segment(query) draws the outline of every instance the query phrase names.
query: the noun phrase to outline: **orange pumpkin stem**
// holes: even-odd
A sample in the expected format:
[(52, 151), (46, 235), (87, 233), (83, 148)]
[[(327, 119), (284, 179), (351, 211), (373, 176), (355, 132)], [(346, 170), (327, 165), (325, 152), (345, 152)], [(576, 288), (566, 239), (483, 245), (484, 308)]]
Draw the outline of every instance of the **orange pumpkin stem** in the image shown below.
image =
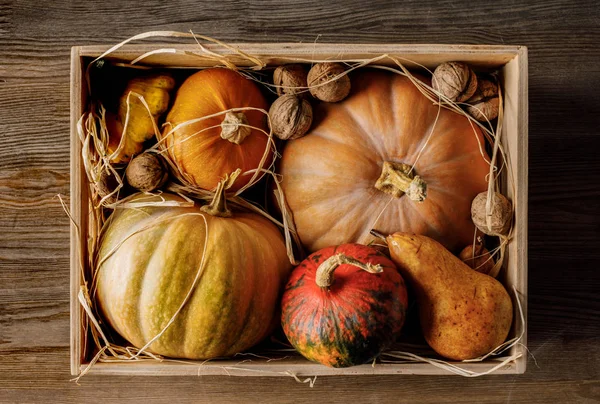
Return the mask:
[(207, 213), (213, 216), (224, 217), (230, 217), (233, 215), (227, 206), (227, 200), (225, 192), (228, 189), (234, 184), (241, 171), (242, 170), (238, 169), (231, 174), (225, 176), (218, 184), (214, 192), (214, 197), (209, 205), (205, 205), (200, 208), (203, 212)]
[(245, 138), (251, 134), (251, 130), (248, 120), (243, 112), (234, 112), (230, 111), (226, 113), (221, 125), (221, 138), (222, 138), (238, 145), (242, 143)]
[(427, 186), (426, 182), (422, 180), (420, 176), (414, 174), (414, 170), (408, 164), (385, 161), (383, 164), (382, 172), (374, 187), (381, 191), (399, 198), (405, 194), (413, 201), (421, 202), (425, 200), (427, 195)]
[(364, 270), (370, 273), (379, 273), (383, 272), (382, 266), (378, 264), (364, 263), (344, 254), (338, 254), (330, 257), (321, 263), (317, 269), (315, 279), (317, 286), (324, 288), (330, 287), (333, 283), (333, 275), (335, 270), (341, 265), (347, 264), (355, 266)]

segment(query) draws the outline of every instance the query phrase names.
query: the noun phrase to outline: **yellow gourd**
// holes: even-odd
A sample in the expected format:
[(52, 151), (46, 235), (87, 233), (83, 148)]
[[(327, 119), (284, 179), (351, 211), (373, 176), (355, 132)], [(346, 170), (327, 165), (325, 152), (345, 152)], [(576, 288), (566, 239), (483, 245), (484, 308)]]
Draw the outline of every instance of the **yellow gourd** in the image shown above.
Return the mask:
[[(143, 151), (143, 143), (151, 138), (155, 134), (154, 123), (168, 109), (170, 98), (169, 92), (175, 87), (175, 80), (169, 75), (160, 73), (136, 78), (129, 81), (119, 101), (118, 115), (107, 114), (107, 125), (110, 136), (109, 140), (108, 151), (111, 156), (111, 163), (126, 163), (135, 155)], [(148, 107), (144, 106), (139, 96), (143, 97)], [(129, 116), (127, 113), (129, 103)], [(148, 114), (149, 110), (152, 116)]]

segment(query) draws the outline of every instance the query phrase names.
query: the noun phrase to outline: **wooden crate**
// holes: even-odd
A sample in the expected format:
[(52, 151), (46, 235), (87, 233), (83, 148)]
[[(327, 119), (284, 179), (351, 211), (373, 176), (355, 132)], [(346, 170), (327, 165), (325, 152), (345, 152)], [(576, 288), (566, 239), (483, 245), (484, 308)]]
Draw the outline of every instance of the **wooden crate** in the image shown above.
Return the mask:
[[(415, 66), (410, 61), (433, 68), (442, 62), (460, 60), (482, 68), (500, 68), (503, 74), (505, 109), (502, 137), (503, 144), (509, 155), (508, 165), (515, 181), (515, 188), (504, 186), (503, 193), (515, 202), (516, 209), (514, 237), (508, 246), (505, 282), (510, 294), (513, 286), (520, 292), (525, 321), (527, 314), (527, 281), (528, 99), (527, 48), (520, 46), (454, 45), (340, 44), (285, 44), (251, 44), (233, 45), (248, 53), (259, 56), (271, 65), (286, 63), (295, 58), (315, 60), (364, 60), (383, 54), (394, 56), (409, 68)], [(77, 132), (77, 121), (85, 110), (87, 89), (84, 72), (86, 62), (108, 50), (106, 46), (72, 47), (71, 74), (71, 210), (74, 221), (71, 227), (70, 301), (71, 323), (71, 374), (78, 375), (91, 360), (86, 355), (83, 321), (85, 313), (77, 298), (82, 283), (81, 265), (86, 262), (86, 245), (89, 209), (88, 187), (81, 157), (81, 145)], [(451, 374), (429, 364), (418, 363), (365, 365), (342, 369), (333, 369), (305, 360), (299, 355), (290, 359), (269, 362), (259, 359), (240, 364), (240, 358), (204, 363), (142, 362), (120, 363), (97, 363), (92, 368), (92, 373), (135, 375), (212, 375), (277, 376), (294, 374), (300, 376), (379, 374)], [(495, 371), (494, 374), (507, 374), (524, 373), (526, 366), (526, 327), (519, 322), (519, 314), (515, 311), (515, 323), (511, 335), (524, 335), (520, 343), (511, 348), (510, 355), (521, 354), (520, 358)], [(189, 54), (156, 54), (144, 60), (144, 64), (167, 67), (207, 67), (215, 65)], [(163, 45), (126, 45), (110, 55), (111, 59), (128, 62), (153, 49), (166, 48), (192, 52), (198, 51), (197, 45)], [(248, 62), (223, 46), (205, 45), (209, 49), (226, 56), (237, 65), (247, 66)], [(495, 366), (497, 362), (485, 361), (478, 363), (459, 363), (462, 368), (483, 373)]]

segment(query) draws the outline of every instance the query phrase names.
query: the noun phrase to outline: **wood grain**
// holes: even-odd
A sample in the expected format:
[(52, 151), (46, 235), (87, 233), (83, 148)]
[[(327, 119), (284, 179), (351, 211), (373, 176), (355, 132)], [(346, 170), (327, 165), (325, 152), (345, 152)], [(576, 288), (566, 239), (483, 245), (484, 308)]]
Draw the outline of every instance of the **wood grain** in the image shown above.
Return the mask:
[[(324, 400), (341, 403), (359, 397), (366, 402), (530, 402), (597, 402), (600, 398), (600, 278), (596, 264), (600, 254), (600, 163), (597, 157), (600, 107), (600, 10), (595, 1), (500, 1), (489, 3), (481, 0), (462, 5), (453, 2), (419, 1), (392, 2), (351, 0), (342, 2), (226, 1), (201, 4), (188, 0), (54, 2), (47, 4), (30, 0), (0, 0), (0, 243), (0, 402), (115, 402), (291, 402)], [(515, 44), (529, 46), (530, 85), (529, 289), (529, 347), (539, 364), (530, 359), (525, 376), (491, 376), (475, 379), (452, 377), (407, 376), (318, 378), (313, 389), (290, 378), (143, 378), (92, 376), (82, 379), (81, 387), (69, 381), (69, 225), (55, 195), (69, 195), (69, 54), (71, 45), (115, 43), (140, 32), (157, 29), (190, 30), (233, 42), (289, 42), (406, 43), (462, 43)]]

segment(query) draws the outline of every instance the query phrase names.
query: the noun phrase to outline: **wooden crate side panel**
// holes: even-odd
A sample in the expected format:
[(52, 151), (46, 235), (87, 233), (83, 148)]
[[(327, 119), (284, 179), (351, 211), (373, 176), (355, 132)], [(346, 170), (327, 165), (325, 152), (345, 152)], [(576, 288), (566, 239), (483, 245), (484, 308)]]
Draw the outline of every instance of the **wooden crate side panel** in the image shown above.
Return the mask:
[[(369, 364), (338, 369), (328, 367), (310, 362), (299, 357), (277, 361), (253, 360), (249, 363), (239, 363), (244, 359), (209, 362), (205, 363), (188, 361), (184, 363), (170, 362), (160, 362), (98, 363), (91, 368), (90, 373), (98, 374), (119, 375), (154, 376), (205, 376), (212, 375), (235, 376), (283, 377), (295, 375), (299, 377), (329, 376), (410, 374), (423, 375), (455, 375), (450, 372), (425, 363), (401, 364), (377, 364), (373, 366)], [(484, 372), (489, 371), (500, 362), (486, 362), (484, 363), (453, 363), (464, 369), (475, 372)], [(492, 374), (516, 374), (516, 364), (512, 362), (496, 370)]]
[(518, 192), (519, 210), (516, 214), (516, 220), (520, 233), (520, 239), (516, 244), (518, 259), (516, 268), (518, 275), (516, 283), (519, 290), (522, 294), (524, 320), (523, 333), (522, 345), (520, 347), (523, 354), (522, 358), (517, 362), (517, 373), (524, 373), (526, 369), (528, 351), (524, 348), (527, 346), (527, 336), (528, 274), (528, 172), (529, 165), (528, 136), (528, 61), (527, 48), (524, 47), (520, 49), (518, 58), (519, 64), (519, 113), (517, 158), (516, 166), (518, 170), (518, 177), (517, 181), (519, 185)]
[[(423, 65), (431, 69), (445, 61), (462, 60), (483, 68), (489, 68), (502, 66), (514, 58), (518, 51), (518, 47), (514, 46), (433, 45), (358, 44), (239, 44), (231, 46), (258, 57), (269, 65), (276, 65), (301, 61), (308, 62), (340, 60), (364, 61), (383, 54), (392, 55), (409, 68), (414, 68)], [(221, 62), (200, 57), (202, 53), (197, 45), (141, 44), (143, 45), (126, 45), (111, 53), (110, 58), (124, 62), (129, 62), (148, 52), (162, 49), (165, 53), (154, 54), (139, 63), (149, 65), (175, 67), (212, 67)], [(249, 67), (255, 64), (236, 54), (232, 50), (219, 45), (205, 44), (207, 49), (226, 57), (228, 61), (242, 67)], [(110, 48), (103, 46), (88, 46), (82, 48), (82, 56), (97, 57)], [(390, 66), (396, 64), (391, 59), (382, 59), (376, 63)]]
[[(520, 353), (522, 357), (517, 360), (517, 373), (524, 373), (527, 360), (526, 342), (527, 290), (527, 216), (528, 204), (527, 200), (528, 188), (528, 143), (527, 139), (528, 111), (527, 49), (523, 47), (516, 58), (507, 64), (503, 70), (505, 94), (504, 94), (505, 116), (502, 133), (503, 145), (508, 155), (508, 176), (504, 184), (504, 193), (512, 200), (515, 207), (513, 238), (507, 249), (506, 283), (511, 295), (513, 284), (519, 293), (526, 324), (516, 321), (513, 330), (513, 336), (523, 334), (522, 345), (517, 345), (511, 350), (512, 354)], [(515, 318), (519, 319), (520, 315), (515, 304)]]
[(78, 295), (83, 279), (81, 278), (82, 268), (86, 261), (86, 253), (88, 198), (84, 170), (81, 157), (81, 145), (77, 131), (77, 123), (84, 111), (87, 94), (83, 77), (83, 65), (79, 47), (73, 47), (71, 53), (71, 85), (70, 100), (71, 104), (70, 125), (70, 210), (72, 219), (70, 234), (70, 333), (71, 342), (70, 349), (70, 362), (71, 374), (75, 375), (79, 374), (81, 364), (84, 360), (85, 346), (84, 313), (78, 300)]

